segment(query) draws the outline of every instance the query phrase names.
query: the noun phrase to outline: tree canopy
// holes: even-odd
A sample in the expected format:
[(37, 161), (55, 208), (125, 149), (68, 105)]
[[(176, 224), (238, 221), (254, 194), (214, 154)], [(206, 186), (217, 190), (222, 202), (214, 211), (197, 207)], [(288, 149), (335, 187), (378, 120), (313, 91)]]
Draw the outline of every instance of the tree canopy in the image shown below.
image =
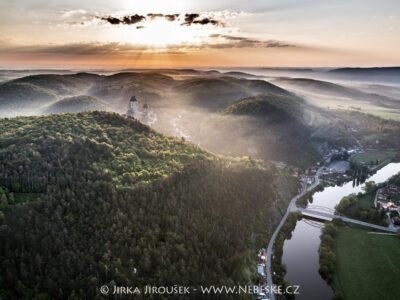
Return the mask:
[(279, 214), (283, 191), (295, 191), (295, 183), (286, 178), (278, 189), (276, 183), (277, 170), (248, 159), (236, 160), (217, 157), (179, 139), (163, 136), (134, 120), (124, 118), (116, 114), (94, 112), (74, 115), (70, 114), (0, 120), (1, 131), (0, 136), (0, 240), (0, 299), (26, 298), (31, 299), (94, 299), (103, 297), (98, 290), (103, 284), (127, 286), (162, 285), (216, 285), (252, 282), (255, 271), (256, 250), (265, 245)]

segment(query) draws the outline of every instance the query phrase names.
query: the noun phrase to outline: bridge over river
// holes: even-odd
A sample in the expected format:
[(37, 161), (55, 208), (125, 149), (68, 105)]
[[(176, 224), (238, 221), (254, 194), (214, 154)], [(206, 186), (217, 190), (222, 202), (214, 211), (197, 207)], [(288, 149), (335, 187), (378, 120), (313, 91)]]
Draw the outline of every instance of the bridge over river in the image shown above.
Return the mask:
[(334, 214), (329, 212), (317, 210), (309, 208), (305, 209), (306, 208), (300, 208), (298, 207), (295, 211), (299, 212), (304, 216), (322, 220), (327, 221), (329, 221), (333, 219), (339, 219), (343, 221), (344, 222), (355, 224), (362, 226), (367, 227), (374, 229), (393, 233), (397, 232), (396, 228), (381, 226), (377, 225), (357, 220), (343, 216)]

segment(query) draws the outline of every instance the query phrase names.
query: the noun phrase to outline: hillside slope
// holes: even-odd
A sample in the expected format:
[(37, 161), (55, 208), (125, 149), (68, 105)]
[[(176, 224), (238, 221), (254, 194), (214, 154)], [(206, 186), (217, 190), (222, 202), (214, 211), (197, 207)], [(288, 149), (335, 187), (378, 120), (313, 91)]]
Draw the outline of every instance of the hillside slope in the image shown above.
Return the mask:
[(0, 109), (1, 107), (0, 117), (9, 115), (28, 114), (38, 110), (40, 106), (50, 103), (60, 98), (85, 94), (88, 89), (101, 76), (94, 74), (84, 73), (68, 74), (69, 75), (50, 74), (32, 75), (16, 79), (0, 84)]
[(293, 88), (317, 94), (327, 95), (328, 96), (342, 98), (342, 100), (348, 100), (352, 101), (357, 100), (362, 100), (381, 105), (394, 105), (399, 104), (397, 99), (392, 98), (381, 95), (374, 93), (368, 93), (355, 88), (348, 87), (335, 83), (319, 80), (304, 78), (280, 78), (273, 81), (286, 88)]
[(200, 77), (198, 78), (190, 78), (177, 83), (174, 92), (184, 99), (186, 103), (210, 110), (219, 110), (229, 104), (237, 100), (247, 97), (265, 93), (284, 94), (286, 95), (290, 93), (264, 80), (254, 80), (240, 79), (232, 77)]
[(101, 285), (135, 286), (142, 287), (148, 284), (161, 286), (177, 284), (195, 286), (199, 285), (244, 284), (251, 282), (255, 269), (254, 258), (258, 247), (265, 244), (291, 192), (297, 188), (296, 183), (271, 168), (250, 160), (230, 160), (219, 158), (179, 139), (163, 136), (134, 120), (123, 118), (116, 114), (93, 112), (0, 120), (0, 170), (0, 186), (8, 192), (0, 213), (0, 266), (0, 294), (2, 299), (49, 297), (57, 299), (92, 299), (103, 298), (98, 290)]
[(349, 98), (349, 100), (354, 97), (357, 98), (364, 94), (362, 92), (349, 88), (330, 82), (325, 81), (306, 78), (279, 78), (274, 81), (284, 86), (288, 86), (305, 90), (310, 92), (317, 93), (328, 94), (333, 96), (340, 97)]
[[(152, 106), (196, 106), (200, 108), (215, 111), (220, 109), (236, 100), (246, 97), (264, 93), (289, 94), (287, 91), (263, 80), (249, 80), (242, 78), (235, 78), (238, 74), (234, 73), (230, 76), (222, 75), (218, 72), (196, 72), (192, 70), (171, 70), (165, 74), (161, 71), (151, 71), (118, 73), (107, 76), (87, 73), (67, 74), (63, 75), (53, 74), (31, 75), (0, 84), (0, 107), (12, 112), (16, 115), (26, 114), (33, 111), (40, 113), (37, 109), (43, 105), (49, 105), (53, 102), (67, 97), (86, 96), (92, 96), (106, 103), (109, 109), (119, 112), (125, 112), (129, 100), (133, 94), (142, 102), (147, 103)], [(187, 73), (192, 75), (178, 76)]]
[(396, 149), (400, 154), (400, 122), (391, 120), (387, 120), (382, 118), (356, 111), (350, 111), (338, 110), (332, 112), (336, 118), (341, 120), (345, 123), (348, 130), (352, 130), (352, 134), (366, 147), (382, 149)]
[(96, 97), (108, 103), (112, 108), (117, 109), (121, 108), (126, 109), (127, 102), (133, 94), (134, 95), (143, 102), (148, 102), (153, 105), (158, 101), (165, 98), (168, 91), (174, 85), (174, 81), (172, 77), (158, 73), (151, 72), (135, 73), (127, 73), (119, 73), (104, 77), (95, 84), (91, 88), (88, 92), (88, 94)]
[(36, 86), (32, 84), (21, 82), (7, 82), (0, 85), (0, 107), (2, 110), (6, 110), (14, 112), (17, 111), (23, 111), (27, 107), (33, 108), (33, 106), (37, 107), (53, 99), (57, 96), (51, 91), (47, 89)]
[(53, 103), (47, 106), (42, 111), (47, 114), (54, 113), (75, 113), (87, 111), (100, 110), (107, 110), (106, 104), (91, 96), (81, 95), (82, 96), (77, 96), (64, 98)]
[(300, 120), (303, 118), (303, 107), (304, 101), (300, 98), (296, 97), (292, 94), (284, 95), (269, 93), (259, 95), (238, 100), (229, 105), (225, 110), (225, 113), (229, 114), (242, 115), (261, 116), (265, 116), (269, 115), (273, 118), (275, 114), (276, 119), (280, 119), (283, 121), (278, 115), (283, 114), (287, 115), (287, 117), (291, 116)]
[[(254, 127), (253, 133), (249, 132), (250, 136), (253, 135), (253, 140), (258, 149), (259, 156), (265, 159), (280, 160), (296, 165), (301, 165), (310, 163), (318, 159), (319, 155), (315, 149), (313, 143), (311, 136), (311, 128), (305, 125), (305, 114), (302, 100), (295, 97), (271, 94), (264, 94), (239, 100), (230, 105), (224, 110), (225, 114), (230, 115), (242, 116), (243, 120), (250, 126)], [(239, 134), (242, 129), (238, 128), (231, 131), (233, 135)], [(247, 134), (243, 131), (243, 135)]]

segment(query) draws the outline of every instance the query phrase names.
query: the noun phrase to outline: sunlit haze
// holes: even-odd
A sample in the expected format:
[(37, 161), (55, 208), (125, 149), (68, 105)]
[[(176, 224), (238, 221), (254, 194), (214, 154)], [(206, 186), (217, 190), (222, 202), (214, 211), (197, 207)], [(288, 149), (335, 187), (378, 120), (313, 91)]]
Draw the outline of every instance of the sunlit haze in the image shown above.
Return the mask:
[(400, 2), (393, 0), (372, 1), (346, 0), (319, 1), (313, 0), (261, 0), (246, 2), (236, 0), (210, 1), (160, 1), (110, 1), (102, 0), (86, 1), (16, 0), (12, 1), (2, 0), (0, 4), (0, 68), (38, 67), (43, 68), (116, 68), (147, 67), (183, 67), (294, 66), (387, 66), (400, 64), (400, 15)]

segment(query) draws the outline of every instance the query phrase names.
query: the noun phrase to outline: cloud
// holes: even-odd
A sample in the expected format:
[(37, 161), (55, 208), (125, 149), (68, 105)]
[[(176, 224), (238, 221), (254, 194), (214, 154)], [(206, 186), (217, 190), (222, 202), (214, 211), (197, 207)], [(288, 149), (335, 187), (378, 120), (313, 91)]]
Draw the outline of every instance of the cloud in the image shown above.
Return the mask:
[(150, 13), (146, 15), (151, 19), (154, 19), (164, 17), (164, 15), (160, 13)]
[(175, 21), (179, 16), (179, 14), (167, 14), (163, 16), (165, 17), (165, 19), (171, 22)]
[(170, 54), (185, 54), (190, 50), (241, 48), (250, 47), (264, 48), (297, 47), (297, 46), (273, 40), (264, 41), (251, 39), (245, 37), (222, 35), (211, 35), (209, 41), (201, 44), (185, 44), (171, 45), (166, 48), (158, 49), (144, 45), (136, 45), (125, 43), (111, 42), (107, 43), (93, 42), (62, 44), (30, 45), (19, 45), (7, 40), (0, 41), (0, 56), (6, 57), (23, 58), (29, 57), (66, 59), (73, 57), (81, 57), (83, 58), (107, 56), (124, 57), (131, 57), (132, 55)]
[(290, 48), (298, 47), (297, 45), (285, 42), (274, 40), (262, 40), (245, 37), (220, 34), (213, 34), (208, 36), (216, 42), (210, 44), (209, 47), (214, 48), (287, 48), (292, 47)]
[(168, 21), (172, 22), (178, 19), (179, 18), (179, 14), (170, 14), (154, 13), (150, 13), (146, 16), (151, 20), (159, 18), (163, 18)]
[(92, 42), (61, 44), (33, 45), (19, 45), (5, 42), (3, 43), (0, 42), (0, 54), (22, 55), (67, 56), (89, 56), (94, 55), (117, 54), (129, 54), (148, 50), (148, 47), (140, 45), (135, 45), (123, 43), (112, 42), (108, 43)]
[(123, 19), (123, 23), (129, 25), (135, 24), (140, 22), (146, 19), (145, 17), (137, 14), (129, 16), (125, 16)]
[(204, 18), (202, 19), (193, 21), (192, 24), (199, 24), (204, 25), (209, 24), (216, 25), (220, 25), (224, 24), (220, 22), (209, 18)]
[(106, 24), (111, 25), (137, 25), (136, 29), (143, 29), (142, 25), (157, 20), (164, 20), (170, 22), (174, 22), (181, 26), (188, 26), (197, 25), (202, 26), (206, 25), (226, 27), (228, 20), (247, 15), (249, 13), (226, 11), (211, 11), (199, 13), (166, 14), (160, 13), (134, 14), (124, 14), (123, 12), (107, 13), (101, 13), (95, 12), (91, 13), (83, 9), (77, 9), (73, 10), (64, 10), (60, 11), (60, 18), (51, 24), (59, 27), (78, 26), (98, 26)]
[(62, 17), (65, 18), (70, 18), (79, 17), (87, 14), (86, 10), (80, 9), (76, 9), (78, 10), (74, 10), (62, 11)]
[[(61, 59), (72, 57), (93, 57), (109, 55), (119, 57), (127, 57), (138, 54), (184, 54), (191, 50), (216, 49), (253, 48), (287, 48), (306, 49), (305, 47), (285, 42), (274, 40), (261, 40), (240, 36), (221, 34), (212, 34), (207, 36), (206, 40), (202, 43), (196, 44), (180, 44), (172, 45), (158, 49), (144, 45), (113, 42), (87, 42), (63, 44), (25, 45), (17, 44), (11, 40), (0, 40), (0, 56), (21, 58), (26, 57), (32, 57), (45, 58), (49, 57)], [(137, 24), (136, 28), (140, 29), (144, 27)]]
[(195, 19), (199, 17), (201, 15), (193, 13), (192, 13), (190, 14), (185, 14), (185, 18), (184, 19), (185, 23), (182, 23), (182, 25), (189, 25), (193, 23)]
[(181, 25), (189, 26), (193, 24), (208, 25), (206, 24), (219, 25), (223, 25), (223, 23), (222, 22), (212, 18), (208, 17), (203, 17), (199, 14), (195, 13), (190, 13), (192, 14), (185, 14), (184, 21)]
[(22, 64), (24, 66), (37, 64), (42, 66), (49, 65), (61, 66), (72, 65), (88, 65), (97, 67), (105, 65), (109, 66), (114, 64), (126, 66), (128, 64), (142, 63), (145, 64), (148, 60), (152, 61), (155, 54), (159, 60), (162, 57), (168, 57), (168, 62), (170, 59), (170, 55), (179, 56), (184, 56), (188, 53), (183, 50), (156, 49), (141, 45), (134, 45), (123, 43), (103, 43), (91, 42), (64, 44), (30, 45), (21, 45), (6, 43), (5, 45), (0, 39), (0, 63), (4, 65)]
[(161, 18), (171, 22), (180, 20), (184, 22), (179, 25), (185, 26), (198, 25), (206, 25), (210, 24), (214, 26), (223, 26), (225, 25), (222, 21), (210, 16), (206, 13), (202, 14), (195, 13), (177, 14), (148, 13), (147, 15), (138, 15), (138, 14), (120, 17), (110, 16), (112, 15), (99, 17), (96, 17), (112, 25), (130, 25), (140, 23), (144, 21), (150, 21)]
[(131, 25), (142, 22), (143, 21), (147, 18), (146, 17), (142, 15), (134, 14), (136, 15), (123, 16), (125, 17), (119, 18), (110, 16), (104, 17), (100, 17), (101, 20), (106, 21), (111, 24), (114, 25), (124, 24), (127, 25)]
[[(74, 10), (66, 10), (60, 11), (61, 17), (56, 20), (47, 22), (47, 25), (52, 26), (62, 27), (75, 26), (82, 26), (97, 25), (101, 23), (101, 22), (97, 16), (91, 13), (90, 13), (83, 9), (78, 9)], [(118, 20), (110, 20), (111, 22), (115, 22), (117, 25)], [(60, 24), (60, 18), (62, 22)]]
[(118, 18), (113, 17), (109, 16), (110, 17), (102, 17), (99, 19), (106, 21), (111, 24), (113, 25), (117, 25), (122, 23), (122, 21)]

